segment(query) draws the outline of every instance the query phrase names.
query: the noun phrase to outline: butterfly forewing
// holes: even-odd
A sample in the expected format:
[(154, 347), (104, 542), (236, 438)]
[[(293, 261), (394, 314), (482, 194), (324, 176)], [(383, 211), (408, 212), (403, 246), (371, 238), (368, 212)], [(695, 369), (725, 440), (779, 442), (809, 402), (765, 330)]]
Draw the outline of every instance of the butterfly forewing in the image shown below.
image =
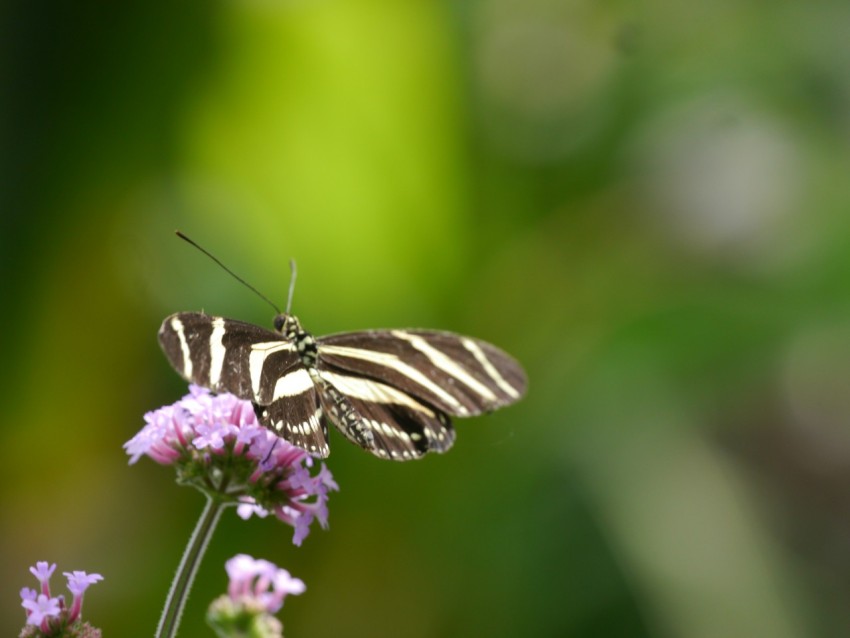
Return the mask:
[(319, 339), (319, 366), (332, 370), (381, 381), (451, 416), (473, 416), (505, 406), (518, 400), (526, 391), (527, 381), (521, 366), (511, 357), (491, 344), (472, 338), (446, 332), (419, 330), (374, 330), (333, 335)]
[(252, 401), (261, 424), (282, 436), (293, 444), (318, 456), (328, 456), (327, 431), (321, 418), (322, 414), (317, 390), (293, 345), (278, 333), (248, 323), (209, 316), (202, 313), (178, 313), (165, 319), (159, 333), (159, 340), (171, 364), (187, 380), (217, 392), (229, 392), (242, 399)]
[(291, 344), (283, 340), (280, 334), (248, 323), (206, 315), (202, 313), (177, 313), (165, 319), (159, 331), (160, 344), (173, 367), (187, 380), (215, 391), (225, 391), (247, 400), (256, 401), (258, 396), (270, 394), (274, 388), (273, 379), (259, 376), (266, 367), (266, 359), (274, 357), (276, 363), (275, 367), (282, 371), (299, 363), (299, 359)]

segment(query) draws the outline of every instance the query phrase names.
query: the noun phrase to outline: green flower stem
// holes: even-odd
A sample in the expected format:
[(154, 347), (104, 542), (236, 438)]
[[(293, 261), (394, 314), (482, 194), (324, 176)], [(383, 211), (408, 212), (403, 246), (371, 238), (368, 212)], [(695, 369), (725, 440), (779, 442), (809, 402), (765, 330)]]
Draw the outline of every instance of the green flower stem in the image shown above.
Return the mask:
[(164, 608), (154, 638), (172, 638), (176, 636), (182, 614), (190, 591), (200, 563), (219, 520), (221, 514), (227, 503), (215, 499), (209, 495), (205, 495), (206, 503), (203, 511), (186, 548), (168, 594)]

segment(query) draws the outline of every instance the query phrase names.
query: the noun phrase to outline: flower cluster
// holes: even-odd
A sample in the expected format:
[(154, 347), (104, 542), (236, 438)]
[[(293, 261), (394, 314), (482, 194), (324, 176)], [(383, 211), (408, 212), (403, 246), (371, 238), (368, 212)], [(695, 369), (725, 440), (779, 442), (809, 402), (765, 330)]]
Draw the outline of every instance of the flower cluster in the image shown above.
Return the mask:
[(22, 606), (26, 611), (26, 622), (27, 626), (21, 636), (26, 637), (66, 635), (94, 638), (99, 638), (101, 632), (80, 621), (84, 593), (89, 586), (103, 579), (100, 574), (88, 574), (83, 571), (63, 572), (67, 579), (68, 588), (74, 597), (70, 608), (66, 607), (64, 596), (52, 597), (50, 589), (49, 580), (56, 568), (56, 564), (49, 565), (46, 561), (39, 561), (30, 571), (40, 583), (40, 592), (26, 587), (21, 590)]
[(280, 610), (287, 595), (304, 593), (306, 587), (302, 581), (291, 576), (287, 570), (279, 568), (269, 561), (253, 558), (245, 554), (240, 554), (227, 561), (225, 567), (229, 577), (228, 594), (220, 597), (213, 602), (208, 610), (207, 619), (210, 624), (220, 636), (248, 635), (275, 638), (282, 636), (282, 623), (271, 615)]
[(254, 514), (265, 517), (270, 513), (296, 529), (292, 542), (299, 546), (309, 532), (310, 525), (316, 518), (322, 527), (327, 527), (327, 500), (329, 491), (339, 489), (324, 463), (316, 474), (310, 474), (314, 459), (306, 452), (288, 443), (259, 424), (252, 405), (230, 394), (213, 394), (197, 385), (189, 385), (189, 394), (173, 404), (147, 413), (144, 428), (124, 445), (132, 465), (144, 454), (162, 465), (175, 465), (180, 483), (191, 484), (215, 499), (237, 505), (240, 517), (247, 518)]
[(317, 473), (311, 474), (313, 459), (304, 451), (279, 438), (258, 423), (252, 404), (227, 393), (215, 395), (200, 386), (190, 385), (190, 393), (174, 404), (146, 413), (144, 428), (123, 446), (134, 464), (144, 454), (159, 463), (176, 467), (179, 481), (196, 487), (214, 499), (236, 505), (240, 516), (247, 518), (253, 514), (265, 516), (271, 513), (295, 529), (293, 543), (299, 546), (308, 533), (310, 525), (315, 518), (324, 529), (327, 525), (327, 500), (329, 490), (339, 490), (329, 470), (323, 464)]

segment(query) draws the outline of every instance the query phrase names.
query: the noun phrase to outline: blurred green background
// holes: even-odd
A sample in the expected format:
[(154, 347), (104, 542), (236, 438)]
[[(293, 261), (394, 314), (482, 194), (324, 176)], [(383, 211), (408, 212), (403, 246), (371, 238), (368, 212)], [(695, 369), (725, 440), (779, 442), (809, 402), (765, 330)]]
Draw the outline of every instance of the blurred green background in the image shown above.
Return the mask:
[(104, 574), (106, 580), (89, 591), (84, 614), (110, 636), (151, 636), (179, 554), (202, 507), (201, 495), (175, 485), (172, 471), (145, 459), (130, 468), (120, 446), (142, 426), (142, 414), (186, 393), (155, 342), (160, 320), (174, 311), (201, 310), (270, 325), (271, 309), (171, 233), (180, 227), (280, 304), (285, 300), (290, 257), (300, 265), (293, 309), (314, 334), (378, 327), (432, 327), (476, 335), (509, 350), (525, 364), (532, 384), (524, 402), (491, 416), (460, 422), (453, 452), (406, 465), (378, 461), (333, 434), (330, 466), (342, 489), (330, 499), (330, 531), (315, 530), (299, 550), (282, 524), (224, 516), (185, 614), (182, 637), (207, 636), (203, 609), (225, 586), (223, 560), (239, 552), (273, 560), (307, 582), (307, 594), (289, 600), (281, 614), (288, 636), (642, 636), (687, 638), (850, 635), (850, 494), (850, 5), (846, 1), (700, 2), (281, 0), (77, 4), (14, 0), (2, 8), (2, 374), (0, 606), (4, 636), (23, 625), (17, 590), (34, 584), (26, 569), (38, 559)]

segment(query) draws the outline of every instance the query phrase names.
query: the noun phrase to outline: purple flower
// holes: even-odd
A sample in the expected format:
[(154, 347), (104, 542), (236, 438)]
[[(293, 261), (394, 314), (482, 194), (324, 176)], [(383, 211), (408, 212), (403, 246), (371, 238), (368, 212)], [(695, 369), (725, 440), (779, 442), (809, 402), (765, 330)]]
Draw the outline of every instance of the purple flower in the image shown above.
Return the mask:
[(287, 570), (280, 568), (268, 561), (254, 558), (245, 554), (239, 554), (226, 562), (225, 567), (229, 577), (228, 595), (233, 603), (246, 608), (273, 614), (280, 610), (287, 595), (304, 593), (306, 587), (301, 579), (293, 578)]
[(192, 444), (198, 449), (202, 449), (208, 447), (218, 451), (222, 450), (225, 446), (225, 437), (231, 434), (230, 426), (217, 423), (211, 426), (203, 423), (196, 427), (197, 436), (192, 440)]
[(29, 571), (38, 579), (41, 586), (42, 593), (48, 597), (50, 597), (49, 580), (56, 568), (56, 564), (50, 565), (45, 561), (38, 561), (34, 567), (30, 567)]
[(261, 506), (257, 504), (255, 500), (251, 497), (245, 496), (240, 499), (240, 503), (237, 507), (237, 515), (244, 520), (249, 519), (253, 514), (260, 518), (264, 518), (268, 516), (269, 512)]
[(73, 572), (63, 572), (67, 579), (69, 589), (73, 595), (73, 599), (69, 614), (69, 619), (72, 623), (81, 614), (83, 598), (83, 595), (89, 585), (96, 583), (104, 579), (100, 574), (88, 574), (83, 571), (75, 571)]
[(27, 611), (27, 624), (39, 626), (46, 630), (46, 622), (52, 618), (58, 618), (61, 611), (60, 602), (60, 598), (51, 598), (44, 594), (38, 594), (35, 600), (29, 599), (24, 599), (21, 604)]
[(35, 590), (25, 587), (21, 589), (20, 594), (22, 601), (22, 606), (27, 610), (27, 624), (38, 626), (42, 634), (49, 635), (63, 627), (73, 624), (79, 619), (82, 607), (83, 595), (88, 586), (103, 579), (100, 574), (88, 574), (82, 571), (64, 572), (68, 582), (68, 587), (73, 595), (73, 602), (70, 609), (65, 608), (64, 597), (51, 597), (49, 591), (49, 580), (56, 568), (55, 564), (50, 565), (46, 562), (40, 561), (29, 570), (40, 582), (42, 591), (39, 595)]
[(146, 414), (144, 428), (124, 445), (132, 464), (145, 455), (161, 464), (176, 466), (180, 482), (191, 484), (212, 497), (238, 506), (237, 513), (242, 517), (272, 514), (295, 529), (293, 542), (300, 546), (314, 519), (323, 527), (327, 527), (327, 500), (329, 491), (339, 489), (330, 472), (323, 463), (316, 474), (310, 474), (315, 463), (308, 453), (290, 444), (259, 424), (251, 404), (227, 393), (215, 395), (200, 386), (190, 385), (188, 394), (177, 402)]
[(90, 585), (103, 580), (102, 574), (88, 574), (84, 571), (75, 571), (73, 572), (63, 572), (68, 581), (68, 589), (76, 596), (81, 596)]
[(239, 554), (226, 562), (225, 567), (229, 578), (228, 593), (214, 600), (207, 611), (207, 621), (220, 636), (251, 635), (264, 636), (268, 638), (282, 638), (283, 624), (272, 615), (280, 610), (287, 595), (304, 593), (306, 587), (302, 581), (291, 576), (287, 570), (279, 568), (269, 561), (253, 558), (245, 554)]

